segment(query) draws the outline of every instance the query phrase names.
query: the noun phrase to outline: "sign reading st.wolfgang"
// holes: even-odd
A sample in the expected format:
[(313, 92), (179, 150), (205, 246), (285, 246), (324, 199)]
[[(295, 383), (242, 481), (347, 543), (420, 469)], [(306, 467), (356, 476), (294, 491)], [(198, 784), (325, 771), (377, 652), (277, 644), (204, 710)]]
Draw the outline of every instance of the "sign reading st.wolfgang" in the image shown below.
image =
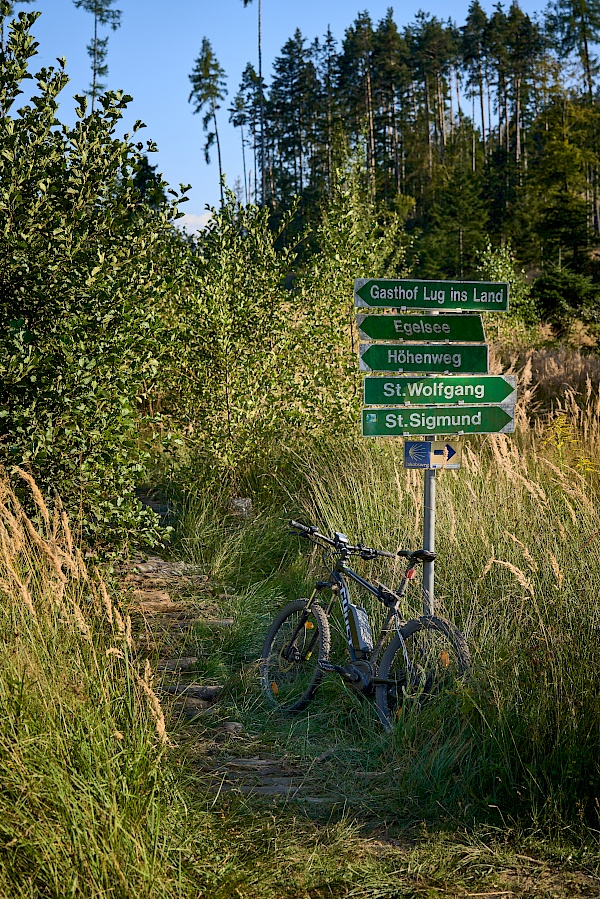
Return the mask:
[(470, 282), (406, 280), (356, 279), (354, 283), (355, 306), (361, 307), (405, 309), (442, 309), (450, 311), (464, 310), (487, 311), (508, 311), (509, 284), (502, 282)]
[(360, 344), (360, 371), (435, 373), (488, 373), (488, 345), (459, 345), (395, 344)]
[(415, 409), (401, 408), (365, 409), (362, 414), (362, 432), (364, 437), (458, 434), (491, 433), (508, 433), (514, 431), (514, 406), (452, 406)]
[(514, 405), (516, 401), (516, 375), (483, 376), (458, 376), (446, 377), (442, 376), (420, 377), (401, 376), (395, 377), (380, 377), (372, 376), (364, 378), (364, 401), (366, 405), (389, 405), (393, 403), (412, 405), (463, 404), (482, 405), (495, 404)]
[(485, 342), (485, 336), (481, 316), (469, 314), (461, 315), (394, 315), (380, 314), (378, 315), (356, 315), (356, 321), (360, 338), (368, 340), (393, 340), (412, 341), (443, 340), (463, 342)]

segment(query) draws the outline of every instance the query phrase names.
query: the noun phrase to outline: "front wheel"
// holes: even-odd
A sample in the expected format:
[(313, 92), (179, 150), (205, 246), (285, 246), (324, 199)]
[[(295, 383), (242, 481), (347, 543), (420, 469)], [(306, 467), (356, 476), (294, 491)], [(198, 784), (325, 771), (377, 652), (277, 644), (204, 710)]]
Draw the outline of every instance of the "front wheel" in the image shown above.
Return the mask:
[(313, 602), (308, 609), (308, 599), (298, 599), (282, 609), (273, 622), (265, 639), (260, 662), (261, 685), (268, 702), (285, 712), (294, 712), (303, 709), (312, 697), (324, 674), (318, 666), (319, 660), (326, 660), (329, 655), (331, 638), (329, 625), (325, 612), (318, 604)]
[(464, 637), (453, 624), (434, 615), (408, 621), (393, 638), (382, 657), (377, 677), (387, 683), (377, 685), (376, 694), (377, 711), (385, 730), (391, 730), (401, 710), (403, 701), (408, 698), (417, 699), (434, 695), (464, 677), (470, 666), (470, 653)]

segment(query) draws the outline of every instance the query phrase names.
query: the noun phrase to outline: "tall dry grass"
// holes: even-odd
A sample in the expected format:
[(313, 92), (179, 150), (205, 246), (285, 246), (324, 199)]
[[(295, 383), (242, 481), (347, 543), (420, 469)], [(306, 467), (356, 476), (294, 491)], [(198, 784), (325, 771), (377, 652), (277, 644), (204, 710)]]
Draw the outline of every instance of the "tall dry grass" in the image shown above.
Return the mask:
[[(16, 470), (14, 487), (4, 475), (0, 480), (0, 841), (0, 896), (175, 896), (173, 872), (164, 851), (164, 806), (169, 784), (161, 769), (167, 738), (164, 717), (153, 688), (149, 668), (142, 668), (135, 658), (130, 621), (96, 570), (89, 570), (75, 542), (59, 498), (49, 507), (28, 472)], [(18, 496), (25, 490), (36, 511), (28, 517)]]

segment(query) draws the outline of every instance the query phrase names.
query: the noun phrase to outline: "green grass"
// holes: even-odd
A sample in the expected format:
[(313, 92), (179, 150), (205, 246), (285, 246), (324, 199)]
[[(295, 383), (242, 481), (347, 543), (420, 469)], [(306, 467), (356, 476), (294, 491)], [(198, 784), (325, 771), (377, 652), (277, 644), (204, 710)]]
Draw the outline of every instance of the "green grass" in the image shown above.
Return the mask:
[[(524, 431), (514, 437), (472, 440), (462, 471), (441, 473), (438, 480), (437, 611), (457, 623), (468, 639), (473, 659), (473, 675), (465, 687), (405, 714), (389, 738), (380, 731), (371, 704), (334, 681), (327, 682), (306, 714), (289, 719), (265, 710), (257, 687), (256, 660), (271, 617), (287, 600), (307, 594), (320, 565), (319, 554), (286, 533), (285, 518), (295, 516), (386, 549), (420, 543), (422, 504), (422, 474), (404, 471), (398, 443), (370, 442), (320, 443), (296, 465), (293, 483), (304, 482), (303, 490), (260, 508), (256, 519), (222, 524), (216, 554), (204, 558), (215, 578), (222, 577), (235, 595), (222, 607), (237, 623), (218, 650), (227, 659), (235, 701), (231, 713), (275, 751), (310, 760), (335, 747), (335, 754), (323, 768), (323, 778), (335, 777), (352, 804), (362, 808), (370, 820), (503, 824), (506, 819), (548, 829), (598, 827), (600, 722), (596, 670), (600, 624), (600, 543), (594, 536), (598, 526), (595, 475), (582, 476), (569, 464), (589, 452), (589, 446), (571, 440), (568, 456)], [(397, 567), (364, 565), (364, 571), (394, 584)], [(354, 775), (357, 768), (383, 772), (369, 787)], [(420, 592), (417, 584), (409, 598), (407, 614), (419, 614)]]

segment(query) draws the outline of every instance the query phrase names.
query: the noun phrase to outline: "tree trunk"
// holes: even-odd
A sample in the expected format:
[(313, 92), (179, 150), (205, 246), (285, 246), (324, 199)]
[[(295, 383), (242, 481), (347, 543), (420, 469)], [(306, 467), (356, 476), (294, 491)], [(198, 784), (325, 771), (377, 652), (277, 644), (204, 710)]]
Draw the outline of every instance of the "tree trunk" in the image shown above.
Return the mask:
[(480, 101), (480, 105), (482, 128), (482, 138), (484, 157), (486, 156), (487, 152), (485, 112), (483, 79), (483, 76), (481, 64), (481, 60), (478, 58), (478, 81)]
[(223, 179), (222, 164), (220, 142), (217, 123), (216, 110), (214, 99), (212, 101), (212, 113), (214, 125), (217, 148), (219, 172), (220, 198), (222, 207), (224, 203), (223, 188)]
[(430, 130), (430, 119), (431, 115), (430, 106), (430, 99), (428, 78), (426, 72), (424, 76), (425, 92), (425, 104), (426, 118), (425, 127), (428, 156), (428, 172), (431, 177), (432, 171), (432, 146)]
[(375, 146), (374, 123), (373, 111), (372, 92), (369, 61), (367, 57), (365, 66), (366, 80), (366, 92), (369, 139), (369, 157), (368, 162), (370, 183), (372, 199), (374, 200), (376, 192), (375, 173)]
[(515, 148), (515, 160), (517, 165), (519, 165), (521, 157), (521, 137), (520, 133), (521, 129), (520, 115), (521, 93), (521, 76), (519, 75), (516, 79), (515, 102), (515, 137), (516, 141)]
[(98, 24), (97, 3), (95, 3), (94, 10), (94, 24), (93, 55), (93, 70), (92, 93), (92, 98), (91, 111), (94, 113), (97, 85), (97, 55), (98, 45), (97, 28)]
[(262, 205), (266, 204), (266, 175), (265, 144), (265, 127), (264, 104), (264, 95), (262, 73), (262, 0), (258, 0), (258, 51), (259, 73), (260, 120), (261, 140), (261, 173)]

